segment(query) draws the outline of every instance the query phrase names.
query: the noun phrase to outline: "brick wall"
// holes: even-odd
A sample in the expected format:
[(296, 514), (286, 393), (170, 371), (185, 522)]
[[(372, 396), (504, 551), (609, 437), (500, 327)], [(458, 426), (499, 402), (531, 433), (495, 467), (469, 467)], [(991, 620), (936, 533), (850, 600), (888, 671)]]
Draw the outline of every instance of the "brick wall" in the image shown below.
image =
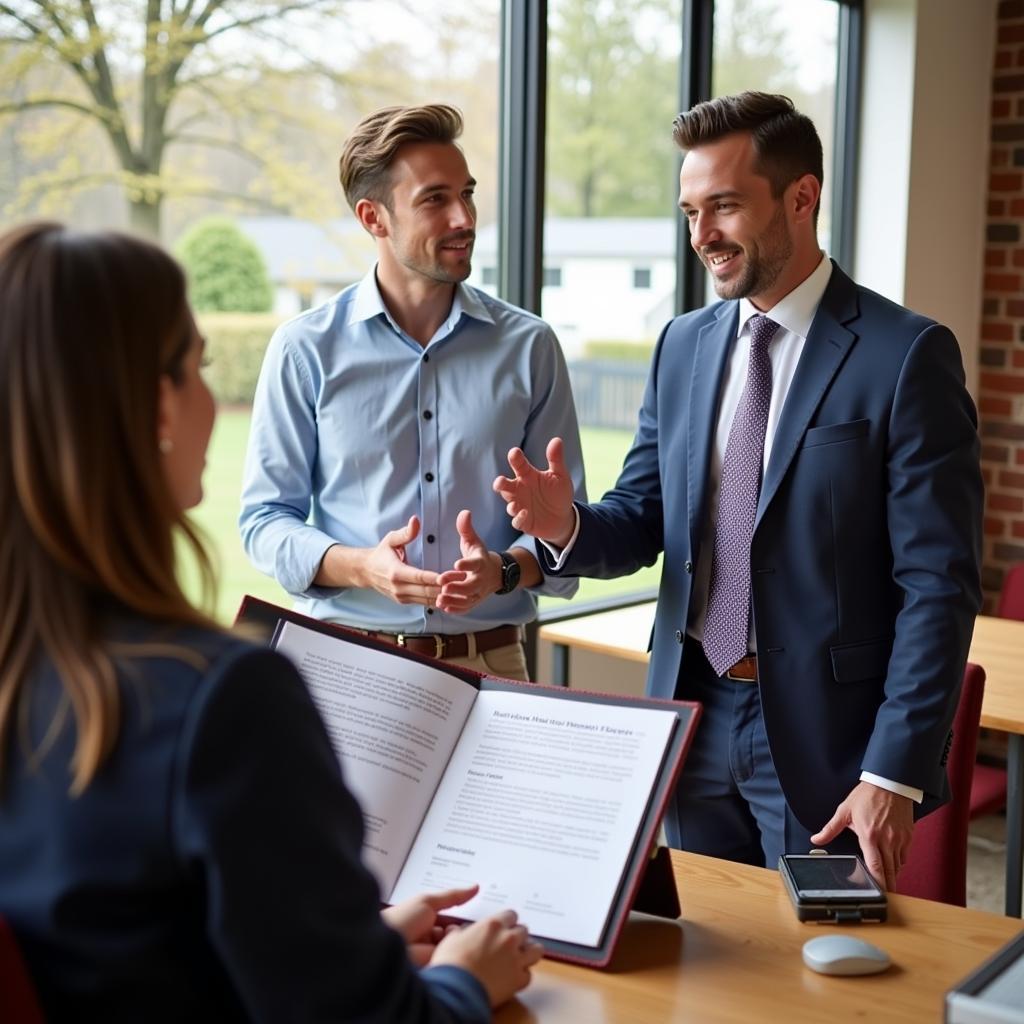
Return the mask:
[(993, 611), (1005, 569), (1012, 563), (1024, 561), (1024, 0), (1004, 0), (999, 5), (992, 93), (990, 171), (978, 396), (982, 443), (982, 463), (986, 489), (986, 502), (983, 579), (987, 611)]

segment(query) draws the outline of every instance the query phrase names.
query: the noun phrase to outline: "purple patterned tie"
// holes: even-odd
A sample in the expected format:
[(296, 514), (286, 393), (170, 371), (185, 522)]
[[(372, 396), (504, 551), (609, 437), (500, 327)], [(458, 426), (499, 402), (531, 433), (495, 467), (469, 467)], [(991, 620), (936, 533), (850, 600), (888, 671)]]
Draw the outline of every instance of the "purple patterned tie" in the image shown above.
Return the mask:
[(768, 345), (778, 328), (777, 324), (759, 313), (749, 319), (750, 351), (745, 385), (731, 425), (722, 466), (718, 514), (703, 640), (705, 654), (716, 674), (721, 675), (748, 654), (751, 579), (750, 550), (760, 488), (764, 446), (772, 389), (771, 365), (768, 355)]

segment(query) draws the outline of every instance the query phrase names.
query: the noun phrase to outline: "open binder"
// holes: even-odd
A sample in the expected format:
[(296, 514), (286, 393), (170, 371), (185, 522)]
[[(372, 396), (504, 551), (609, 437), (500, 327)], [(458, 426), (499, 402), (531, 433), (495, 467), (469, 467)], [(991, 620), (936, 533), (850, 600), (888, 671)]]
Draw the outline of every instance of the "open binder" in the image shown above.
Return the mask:
[(630, 910), (676, 919), (681, 913), (667, 848), (656, 848), (658, 826), (677, 780), (701, 711), (700, 704), (586, 692), (501, 679), (426, 658), (355, 632), (246, 596), (237, 621), (255, 629), (296, 663), (324, 720), (348, 784), (362, 806), (367, 825), (363, 859), (378, 878), (386, 902), (398, 902), (418, 892), (480, 882), (482, 892), (457, 913), (471, 920), (511, 905), (550, 957), (595, 967), (607, 966)]

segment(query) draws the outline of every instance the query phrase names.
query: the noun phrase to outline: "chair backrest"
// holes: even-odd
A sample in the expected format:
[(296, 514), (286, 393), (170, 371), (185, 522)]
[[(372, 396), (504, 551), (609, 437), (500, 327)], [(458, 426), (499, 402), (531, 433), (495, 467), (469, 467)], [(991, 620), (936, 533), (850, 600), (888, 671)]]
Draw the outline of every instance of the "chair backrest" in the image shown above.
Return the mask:
[(971, 786), (976, 752), (985, 675), (981, 666), (967, 663), (960, 698), (953, 725), (953, 739), (946, 764), (952, 793), (948, 803), (917, 822), (909, 855), (897, 881), (895, 892), (961, 906), (966, 906), (966, 875), (967, 841)]
[(1024, 620), (1024, 563), (1013, 565), (1006, 573), (1000, 593), (997, 611), (998, 617), (1020, 620)]
[(33, 984), (23, 961), (14, 936), (4, 919), (0, 916), (0, 1021), (16, 1024), (44, 1024), (44, 1018), (38, 1002)]

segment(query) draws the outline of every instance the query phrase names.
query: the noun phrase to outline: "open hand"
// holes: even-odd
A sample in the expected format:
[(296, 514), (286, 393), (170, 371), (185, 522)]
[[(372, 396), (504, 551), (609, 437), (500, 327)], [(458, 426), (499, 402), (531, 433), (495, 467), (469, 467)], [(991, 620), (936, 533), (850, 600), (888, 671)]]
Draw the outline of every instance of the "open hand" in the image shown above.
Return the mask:
[(507, 456), (514, 477), (497, 477), (492, 487), (506, 502), (506, 508), (515, 529), (561, 548), (567, 544), (575, 528), (575, 516), (573, 510), (573, 483), (564, 460), (563, 441), (556, 437), (547, 444), (546, 454), (548, 469), (541, 470), (531, 464), (520, 448), (513, 448)]

